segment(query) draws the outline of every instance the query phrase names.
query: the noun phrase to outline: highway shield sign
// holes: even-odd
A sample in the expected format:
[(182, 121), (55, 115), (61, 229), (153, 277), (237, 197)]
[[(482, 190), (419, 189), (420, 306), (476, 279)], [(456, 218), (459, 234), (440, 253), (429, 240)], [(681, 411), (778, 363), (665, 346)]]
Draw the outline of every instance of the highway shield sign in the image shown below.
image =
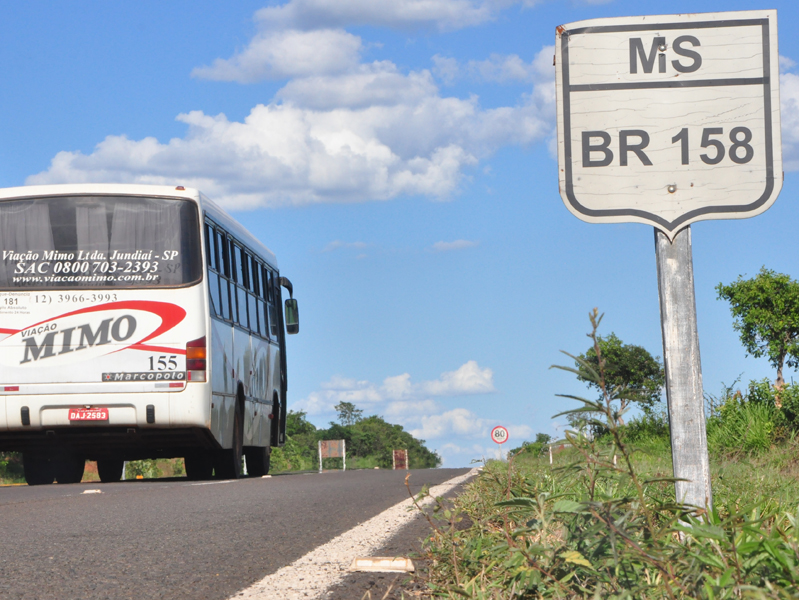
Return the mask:
[(782, 186), (782, 167), (779, 104), (779, 75), (776, 10), (598, 19), (558, 26), (556, 52), (559, 174), (560, 194), (570, 211), (585, 222), (641, 222), (656, 226), (672, 240), (677, 231), (693, 222), (706, 219), (746, 218), (763, 212), (774, 202)]

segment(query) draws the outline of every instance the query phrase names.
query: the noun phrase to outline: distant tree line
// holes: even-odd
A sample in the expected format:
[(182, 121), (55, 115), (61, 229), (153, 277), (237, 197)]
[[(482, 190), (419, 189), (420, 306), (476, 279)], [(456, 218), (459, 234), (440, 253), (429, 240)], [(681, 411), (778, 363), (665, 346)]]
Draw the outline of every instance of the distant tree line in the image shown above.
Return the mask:
[[(319, 469), (318, 456), (318, 441), (323, 440), (346, 440), (347, 468), (392, 468), (392, 450), (407, 450), (410, 468), (433, 468), (441, 465), (441, 456), (425, 447), (425, 440), (417, 440), (401, 426), (388, 423), (382, 417), (375, 415), (364, 418), (362, 409), (357, 409), (353, 403), (341, 402), (335, 408), (338, 414), (338, 422), (331, 422), (327, 429), (319, 429), (307, 420), (307, 414), (303, 411), (290, 411), (287, 416), (286, 441), (284, 447), (273, 449), (272, 467), (275, 472)], [(325, 459), (324, 468), (336, 468), (341, 466), (341, 459)]]

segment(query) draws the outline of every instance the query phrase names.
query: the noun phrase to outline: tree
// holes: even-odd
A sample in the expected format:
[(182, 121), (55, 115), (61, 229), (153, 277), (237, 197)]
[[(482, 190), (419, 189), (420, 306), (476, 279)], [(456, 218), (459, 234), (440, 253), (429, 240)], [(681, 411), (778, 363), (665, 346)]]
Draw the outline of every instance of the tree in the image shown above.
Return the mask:
[(733, 327), (740, 335), (740, 339), (748, 354), (758, 358), (765, 356), (777, 371), (774, 387), (781, 390), (784, 385), (783, 369), (786, 364), (793, 369), (799, 366), (799, 283), (787, 276), (762, 267), (759, 273), (753, 278), (744, 280), (742, 275), (734, 282), (726, 286), (721, 283), (716, 287), (718, 298), (729, 301), (734, 320)]
[(316, 431), (316, 427), (307, 420), (307, 413), (304, 411), (296, 411), (290, 410), (287, 415), (286, 426), (286, 435), (291, 436), (314, 433)]
[[(605, 383), (611, 396), (619, 397), (620, 409), (622, 413), (631, 401), (636, 402), (647, 413), (660, 398), (662, 389), (665, 384), (665, 376), (664, 369), (659, 357), (654, 357), (643, 347), (624, 343), (612, 332), (609, 336), (597, 338), (601, 358), (604, 362)], [(595, 347), (591, 346), (579, 359), (586, 362), (594, 371), (599, 372), (599, 361)], [(598, 384), (592, 380), (585, 365), (577, 361), (578, 378), (588, 383), (589, 388), (595, 388), (602, 395), (602, 391)]]
[(363, 410), (357, 409), (353, 403), (342, 401), (337, 404), (334, 408), (338, 414), (338, 419), (341, 424), (345, 426), (354, 424), (361, 420), (363, 414)]

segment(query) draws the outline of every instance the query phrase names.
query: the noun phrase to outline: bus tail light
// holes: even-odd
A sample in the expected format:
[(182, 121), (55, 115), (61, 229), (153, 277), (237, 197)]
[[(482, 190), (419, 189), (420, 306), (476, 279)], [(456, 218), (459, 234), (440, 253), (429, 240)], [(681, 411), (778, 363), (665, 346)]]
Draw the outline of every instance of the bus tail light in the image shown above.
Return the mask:
[(206, 337), (204, 336), (198, 339), (188, 342), (186, 346), (186, 368), (189, 381), (206, 381)]

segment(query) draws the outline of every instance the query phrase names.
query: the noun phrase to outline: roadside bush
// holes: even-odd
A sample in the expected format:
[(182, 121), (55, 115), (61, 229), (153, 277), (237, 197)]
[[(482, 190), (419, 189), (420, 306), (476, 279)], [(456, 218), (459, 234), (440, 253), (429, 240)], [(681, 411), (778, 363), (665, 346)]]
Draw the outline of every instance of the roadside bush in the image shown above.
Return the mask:
[(22, 464), (22, 457), (21, 453), (13, 452), (2, 452), (0, 455), (0, 480), (9, 483), (25, 482)]
[(743, 402), (735, 398), (720, 407), (720, 414), (708, 420), (707, 427), (708, 446), (710, 450), (720, 451), (740, 451), (756, 453), (769, 449), (774, 441), (781, 417), (778, 410), (773, 404), (754, 402)]
[(768, 379), (750, 381), (744, 392), (734, 389), (734, 385), (724, 386), (721, 396), (708, 396), (708, 416), (707, 427), (709, 448), (713, 451), (758, 453), (767, 450), (775, 443), (799, 433), (799, 384), (786, 384), (778, 392)]
[(153, 459), (145, 459), (147, 460), (131, 461), (127, 462), (125, 474), (126, 479), (135, 479), (140, 476), (144, 479), (159, 478), (162, 474), (162, 472), (158, 465), (157, 460)]
[(669, 439), (670, 433), (667, 415), (665, 411), (656, 412), (651, 411), (642, 414), (629, 421), (628, 423), (620, 427), (620, 433), (624, 442), (637, 444), (643, 446), (654, 445), (659, 446), (664, 443), (669, 444)]

